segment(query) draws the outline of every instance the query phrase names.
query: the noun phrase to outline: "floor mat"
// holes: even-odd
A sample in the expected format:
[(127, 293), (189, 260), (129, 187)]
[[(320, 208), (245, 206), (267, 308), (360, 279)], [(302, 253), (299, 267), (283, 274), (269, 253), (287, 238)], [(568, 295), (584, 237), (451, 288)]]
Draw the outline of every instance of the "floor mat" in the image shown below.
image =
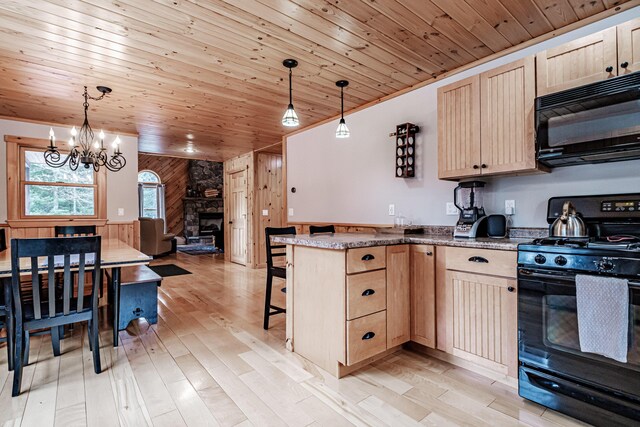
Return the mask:
[(181, 275), (192, 274), (191, 272), (178, 266), (174, 264), (165, 264), (163, 265), (150, 265), (149, 268), (159, 275), (163, 277), (167, 277)]
[(223, 251), (216, 247), (212, 245), (186, 245), (182, 246), (178, 246), (177, 250), (182, 253), (185, 253), (190, 255), (194, 255), (213, 254), (223, 253)]

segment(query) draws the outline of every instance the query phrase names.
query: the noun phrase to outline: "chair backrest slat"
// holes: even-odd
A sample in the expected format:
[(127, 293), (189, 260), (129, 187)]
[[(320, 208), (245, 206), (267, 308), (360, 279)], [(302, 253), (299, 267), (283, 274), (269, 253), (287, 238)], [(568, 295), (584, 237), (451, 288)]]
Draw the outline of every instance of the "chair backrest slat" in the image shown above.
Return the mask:
[(78, 282), (77, 294), (78, 298), (77, 299), (77, 305), (76, 309), (78, 313), (83, 310), (83, 305), (85, 289), (85, 254), (81, 253), (79, 256)]
[(283, 228), (267, 227), (265, 229), (266, 242), (266, 246), (267, 264), (268, 268), (273, 268), (273, 258), (286, 255), (286, 253), (282, 252), (274, 252), (274, 249), (286, 249), (286, 245), (272, 245), (271, 238), (272, 236), (281, 235), (296, 235), (296, 230), (294, 226), (290, 227), (281, 227)]
[[(12, 275), (12, 286), (16, 318), (16, 322), (23, 322), (26, 304), (33, 304), (34, 318), (38, 319), (42, 318), (42, 310), (47, 309), (45, 316), (52, 318), (71, 315), (77, 312), (86, 311), (97, 307), (97, 303), (101, 263), (100, 236), (48, 238), (40, 239), (12, 239), (11, 243)], [(31, 259), (32, 286), (34, 293), (33, 301), (23, 299), (19, 288), (20, 278), (19, 260), (27, 257)], [(42, 301), (40, 293), (41, 281), (37, 278), (39, 273), (38, 257), (46, 257), (48, 278), (48, 304)], [(91, 305), (82, 302), (86, 289), (84, 276), (90, 257), (93, 257), (92, 270), (92, 284), (90, 293)], [(78, 271), (78, 290), (77, 295), (78, 301), (71, 303), (74, 296), (74, 288), (73, 271), (76, 267)], [(62, 279), (62, 295), (56, 295), (56, 270), (61, 271)]]
[(310, 225), (309, 228), (309, 233), (310, 235), (323, 233), (335, 233), (335, 229), (334, 225), (318, 226), (314, 225)]
[(40, 280), (40, 275), (38, 274), (38, 270), (37, 257), (31, 257), (31, 263), (32, 285), (32, 292), (34, 304), (34, 316), (37, 320), (41, 318), (41, 311), (40, 306), (41, 302), (40, 297), (40, 291), (41, 287)]

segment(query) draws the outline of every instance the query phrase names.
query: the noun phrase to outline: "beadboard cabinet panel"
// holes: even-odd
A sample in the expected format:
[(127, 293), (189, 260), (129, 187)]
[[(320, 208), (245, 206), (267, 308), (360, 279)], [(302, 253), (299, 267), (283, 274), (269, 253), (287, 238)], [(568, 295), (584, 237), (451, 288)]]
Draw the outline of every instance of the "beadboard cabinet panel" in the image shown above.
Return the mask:
[(617, 26), (618, 46), (618, 74), (620, 75), (637, 71), (640, 71), (640, 18), (638, 18)]

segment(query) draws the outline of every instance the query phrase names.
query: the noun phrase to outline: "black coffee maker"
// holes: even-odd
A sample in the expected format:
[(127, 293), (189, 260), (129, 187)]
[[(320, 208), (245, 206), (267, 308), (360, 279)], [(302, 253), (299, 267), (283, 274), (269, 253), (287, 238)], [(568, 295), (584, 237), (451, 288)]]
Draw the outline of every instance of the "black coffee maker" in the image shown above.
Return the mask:
[(459, 219), (454, 230), (454, 237), (470, 238), (474, 238), (483, 232), (481, 228), (487, 226), (483, 220), (486, 216), (483, 204), (483, 197), (485, 182), (481, 181), (469, 181), (460, 183), (454, 190), (454, 203), (460, 212)]

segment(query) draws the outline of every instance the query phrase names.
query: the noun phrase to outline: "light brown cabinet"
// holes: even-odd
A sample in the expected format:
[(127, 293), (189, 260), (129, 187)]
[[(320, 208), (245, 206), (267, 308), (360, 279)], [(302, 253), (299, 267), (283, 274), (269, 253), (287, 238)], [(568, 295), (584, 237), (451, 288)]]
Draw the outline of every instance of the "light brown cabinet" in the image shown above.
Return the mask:
[(430, 245), (411, 245), (410, 249), (411, 269), (411, 339), (410, 340), (431, 348), (436, 348), (436, 294), (435, 251), (435, 247)]
[(594, 34), (587, 36), (537, 54), (537, 92), (539, 96), (564, 90), (605, 79), (617, 75), (617, 51), (616, 28), (612, 27)]
[(640, 70), (640, 18), (619, 25), (542, 52), (537, 54), (537, 95), (540, 96), (572, 88), (624, 74)]
[(618, 74), (621, 75), (632, 72), (640, 71), (640, 18), (638, 18), (617, 26), (618, 48)]
[(447, 247), (446, 252), (445, 304), (446, 338), (446, 351), (453, 355), (495, 372), (513, 377), (517, 377), (517, 282), (515, 278), (516, 252)]
[(409, 341), (410, 339), (410, 313), (411, 309), (410, 288), (410, 247), (406, 244), (386, 247), (386, 261), (387, 287), (386, 292), (387, 302), (386, 306), (387, 310), (387, 347), (391, 348)]
[(531, 56), (438, 89), (439, 179), (457, 179), (478, 176), (523, 172), (536, 170), (534, 129), (535, 73), (535, 59)]
[(480, 152), (480, 76), (476, 75), (438, 89), (438, 159), (439, 179), (446, 179), (459, 178), (478, 175), (481, 161)]

